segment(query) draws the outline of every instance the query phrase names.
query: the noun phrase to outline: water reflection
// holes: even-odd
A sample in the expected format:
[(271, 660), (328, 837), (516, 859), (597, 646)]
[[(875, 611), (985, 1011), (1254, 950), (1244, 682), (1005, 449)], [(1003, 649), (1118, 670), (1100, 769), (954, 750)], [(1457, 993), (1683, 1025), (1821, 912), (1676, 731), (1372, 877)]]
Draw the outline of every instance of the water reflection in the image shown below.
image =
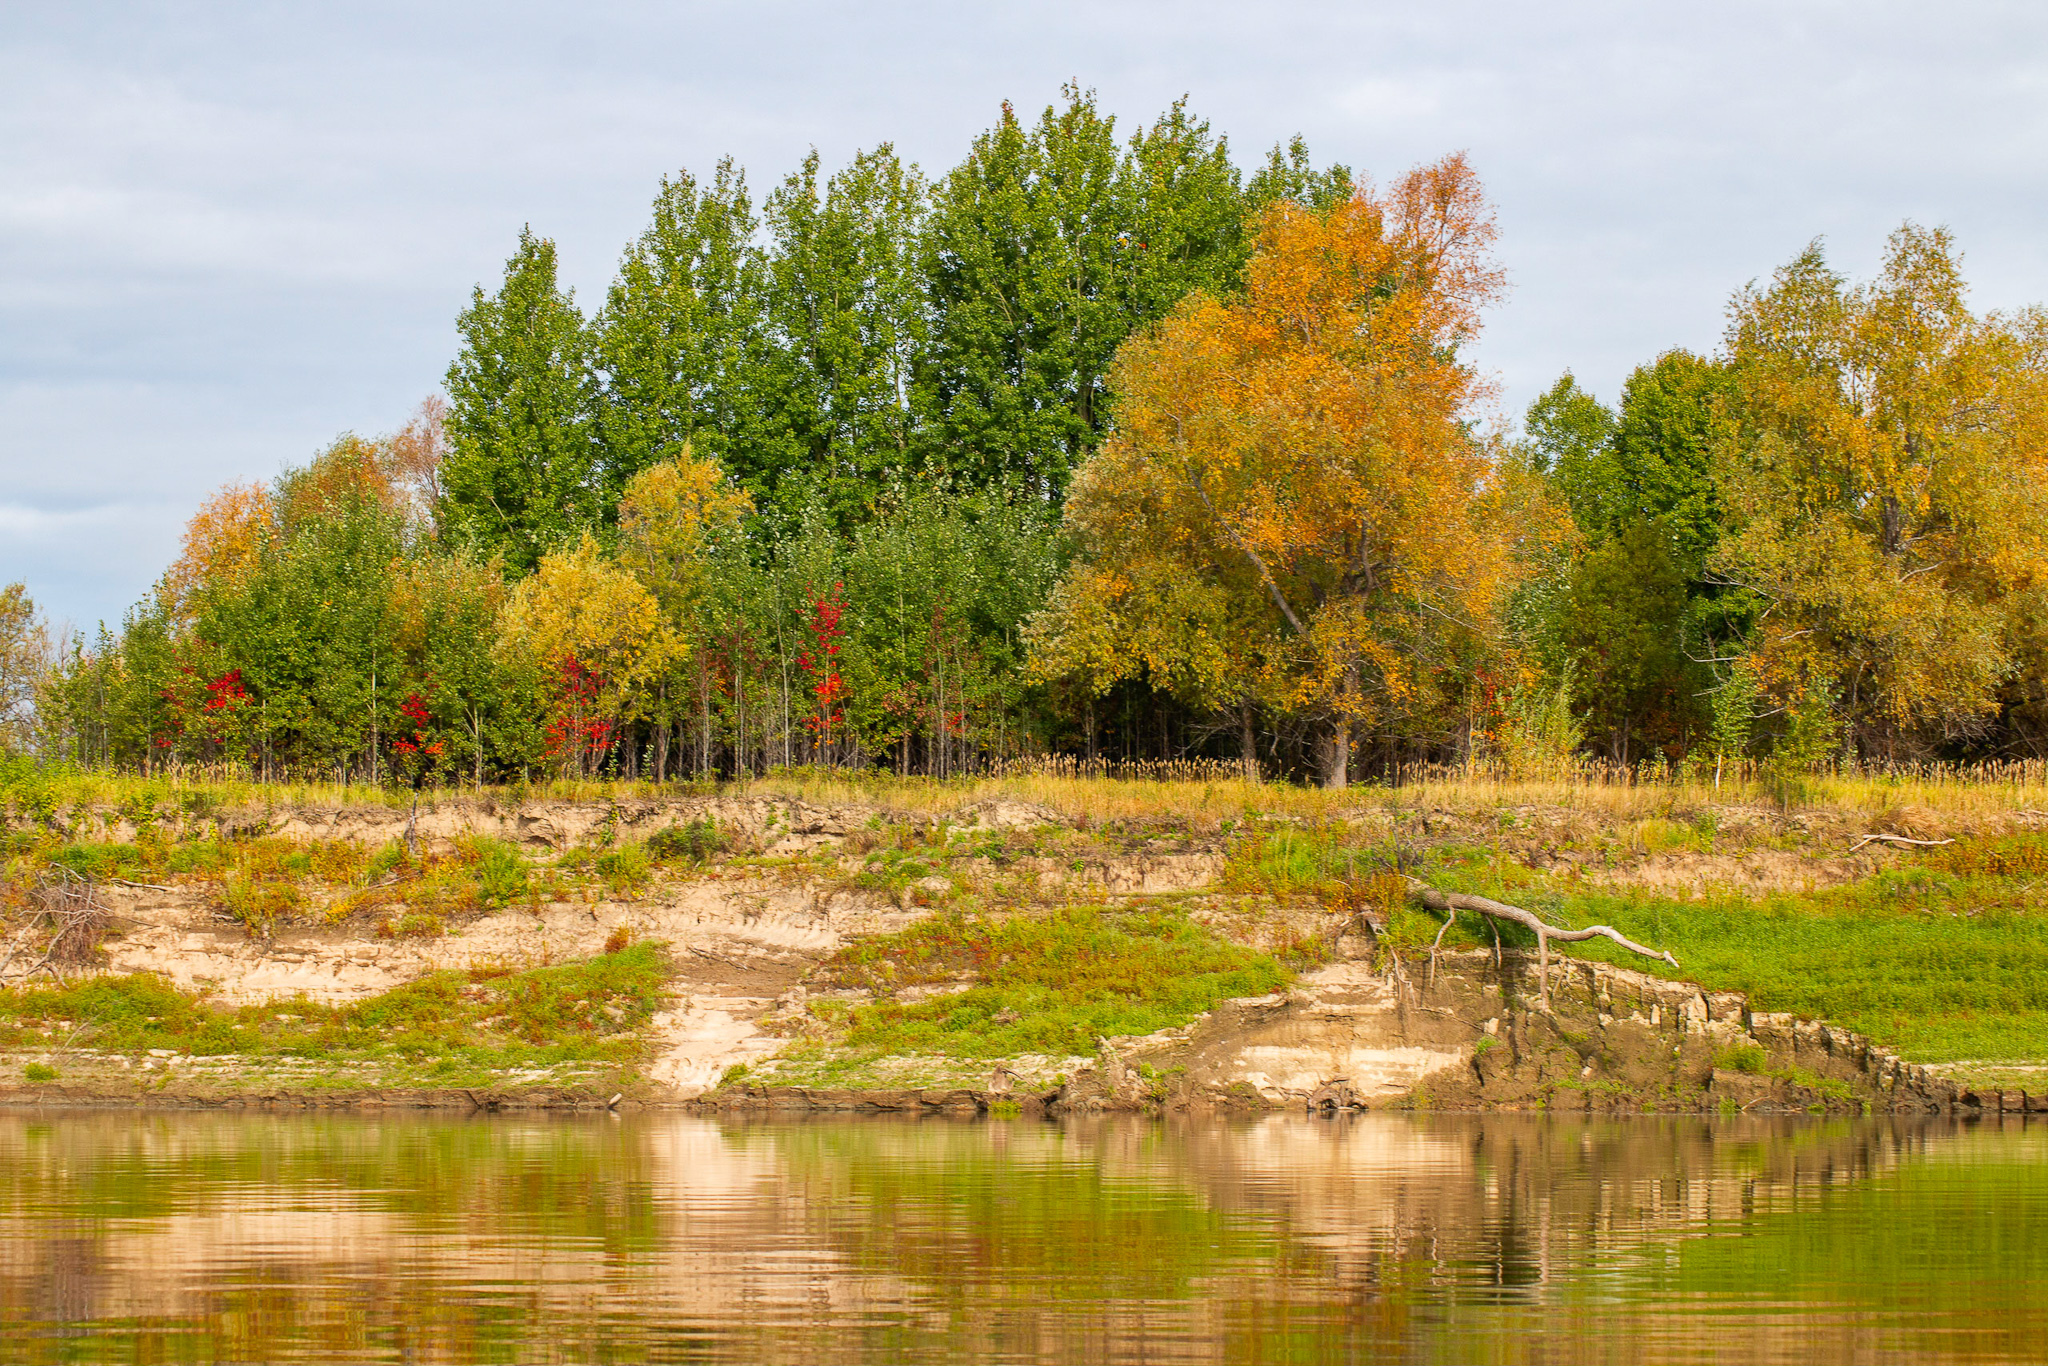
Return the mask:
[(1900, 1122), (1390, 1115), (1199, 1124), (850, 1121), (745, 1125), (676, 1117), (552, 1121), (65, 1113), (0, 1116), (0, 1359), (575, 1361), (865, 1360), (1180, 1361), (1396, 1360), (1609, 1361), (2033, 1360), (2048, 1322), (2048, 1126)]

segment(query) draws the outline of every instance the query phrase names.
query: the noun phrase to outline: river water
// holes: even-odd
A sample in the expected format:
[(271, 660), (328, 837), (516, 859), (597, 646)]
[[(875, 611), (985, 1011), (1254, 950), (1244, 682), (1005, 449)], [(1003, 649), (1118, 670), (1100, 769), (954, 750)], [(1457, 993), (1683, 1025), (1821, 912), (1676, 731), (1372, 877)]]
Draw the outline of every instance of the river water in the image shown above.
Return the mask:
[(0, 1361), (436, 1361), (1621, 1362), (2039, 1361), (2048, 1358), (2048, 1124), (2018, 1122), (1373, 1115), (1232, 1122), (851, 1120), (743, 1123), (674, 1116), (437, 1119), (54, 1111), (0, 1115)]

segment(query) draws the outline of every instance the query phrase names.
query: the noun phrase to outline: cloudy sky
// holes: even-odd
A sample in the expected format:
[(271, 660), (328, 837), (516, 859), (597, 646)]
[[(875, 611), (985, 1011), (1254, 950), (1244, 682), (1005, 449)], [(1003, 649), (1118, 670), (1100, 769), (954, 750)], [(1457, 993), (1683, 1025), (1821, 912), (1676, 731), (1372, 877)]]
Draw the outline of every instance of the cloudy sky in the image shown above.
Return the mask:
[(453, 318), (475, 283), (495, 280), (523, 222), (556, 239), (579, 299), (598, 299), (663, 174), (735, 155), (765, 189), (815, 145), (829, 164), (885, 139), (933, 172), (951, 166), (1005, 98), (1034, 111), (1075, 78), (1130, 126), (1185, 92), (1246, 162), (1299, 131), (1317, 156), (1384, 174), (1465, 148), (1496, 199), (1513, 293), (1493, 317), (1481, 360), (1499, 375), (1510, 415), (1566, 367), (1610, 399), (1631, 367), (1670, 346), (1712, 347), (1727, 295), (1823, 235), (1838, 266), (1863, 275), (1901, 219), (1946, 224), (1958, 234), (1981, 308), (2048, 301), (2048, 5), (2019, 3), (1553, 3), (977, 4), (375, 4), (0, 3), (0, 584), (20, 578), (55, 617), (87, 627), (139, 598), (174, 553), (182, 521), (212, 487), (302, 461), (342, 430), (389, 431), (438, 383), (453, 352)]

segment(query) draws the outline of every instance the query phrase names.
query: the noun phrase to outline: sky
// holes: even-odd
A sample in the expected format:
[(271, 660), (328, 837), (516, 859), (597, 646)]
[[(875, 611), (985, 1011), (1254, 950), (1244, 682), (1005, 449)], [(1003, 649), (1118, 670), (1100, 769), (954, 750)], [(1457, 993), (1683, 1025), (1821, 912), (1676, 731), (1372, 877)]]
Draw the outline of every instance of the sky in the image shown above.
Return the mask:
[(1982, 310), (2048, 301), (2048, 5), (1848, 3), (1352, 3), (810, 4), (582, 4), (46, 3), (0, 0), (0, 585), (20, 579), (53, 620), (89, 630), (142, 597), (176, 552), (184, 520), (213, 488), (303, 463), (340, 433), (393, 431), (440, 382), (455, 349), (454, 319), (476, 285), (494, 286), (523, 223), (559, 243), (566, 284), (593, 307), (666, 174), (734, 156), (763, 193), (815, 146), (829, 167), (885, 140), (935, 174), (955, 164), (1006, 99), (1032, 114), (1076, 80), (1131, 130), (1184, 93), (1246, 165), (1298, 132), (1321, 164), (1338, 160), (1384, 179), (1455, 149), (1467, 151), (1499, 211), (1499, 255), (1513, 283), (1476, 356), (1498, 381), (1505, 422), (1567, 369), (1610, 402), (1633, 367), (1672, 347), (1714, 348), (1729, 295), (1823, 237), (1834, 264), (1856, 277), (1875, 271), (1886, 235), (1907, 218), (1953, 230)]

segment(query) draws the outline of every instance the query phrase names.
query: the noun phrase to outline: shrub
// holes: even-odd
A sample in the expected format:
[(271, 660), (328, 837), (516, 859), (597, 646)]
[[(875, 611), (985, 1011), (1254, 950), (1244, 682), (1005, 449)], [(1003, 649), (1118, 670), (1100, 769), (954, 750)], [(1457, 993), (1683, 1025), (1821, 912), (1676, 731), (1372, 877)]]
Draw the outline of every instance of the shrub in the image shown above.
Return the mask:
[(650, 874), (651, 866), (647, 845), (637, 842), (627, 842), (605, 851), (594, 860), (595, 869), (607, 881), (614, 893), (623, 894), (645, 883)]
[(715, 820), (706, 815), (681, 826), (671, 826), (656, 832), (648, 839), (646, 847), (655, 859), (665, 862), (680, 861), (700, 865), (728, 847), (729, 842), (721, 832)]
[(526, 862), (517, 849), (502, 840), (482, 837), (463, 842), (462, 852), (472, 865), (481, 901), (487, 906), (502, 907), (522, 897), (527, 889), (528, 873)]
[(45, 1083), (57, 1080), (60, 1074), (57, 1069), (41, 1063), (29, 1063), (23, 1071), (27, 1083)]
[(1765, 1069), (1767, 1058), (1764, 1048), (1753, 1044), (1740, 1044), (1726, 1047), (1717, 1051), (1713, 1064), (1720, 1069), (1752, 1075), (1762, 1075)]

